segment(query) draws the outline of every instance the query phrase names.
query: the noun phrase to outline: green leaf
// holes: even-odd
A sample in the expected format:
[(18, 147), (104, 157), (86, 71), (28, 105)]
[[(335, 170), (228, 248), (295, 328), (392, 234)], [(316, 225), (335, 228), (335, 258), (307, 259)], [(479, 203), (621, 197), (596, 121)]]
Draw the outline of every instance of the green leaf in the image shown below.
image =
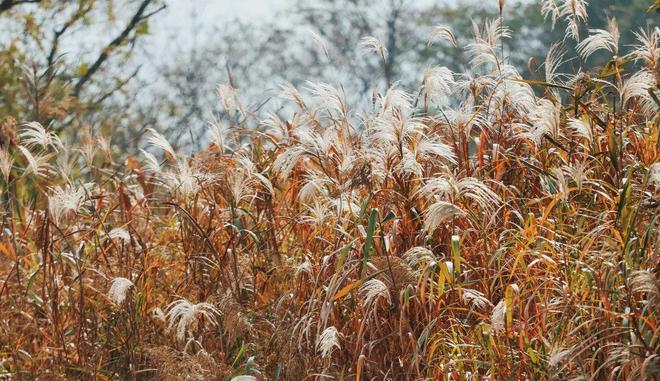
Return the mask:
[(621, 192), (619, 200), (617, 207), (617, 212), (621, 222), (622, 230), (623, 232), (627, 227), (628, 223), (633, 211), (629, 206), (629, 202), (631, 197), (632, 191), (631, 185), (633, 173), (632, 172), (632, 167), (627, 171), (626, 178), (624, 187)]
[(514, 299), (518, 297), (519, 293), (519, 287), (515, 283), (508, 286), (505, 291), (506, 318), (506, 323), (509, 330), (512, 326), (513, 315)]
[(149, 26), (147, 21), (144, 21), (137, 26), (136, 31), (135, 30), (136, 35), (145, 35), (149, 34)]
[(369, 196), (364, 199), (361, 204), (360, 213), (360, 218), (363, 218), (365, 215), (366, 217), (366, 211), (370, 201), (371, 201), (372, 197), (370, 194)]
[(366, 267), (374, 241), (374, 235), (377, 221), (378, 217), (378, 210), (375, 208), (373, 208), (370, 213), (369, 222), (367, 230), (367, 236), (363, 248), (363, 260), (362, 267), (361, 271)]
[(460, 243), (460, 239), (458, 235), (453, 235), (451, 238), (451, 251), (452, 261), (454, 269), (454, 274), (461, 274), (461, 260)]
[(89, 69), (89, 68), (88, 64), (84, 63), (83, 63), (79, 65), (76, 70), (76, 75), (79, 77), (86, 75)]
[(610, 128), (608, 136), (608, 153), (612, 164), (617, 171), (619, 170), (618, 159), (618, 148), (619, 144), (615, 132), (614, 128)]
[(232, 366), (235, 367), (239, 364), (240, 360), (246, 351), (248, 347), (248, 344), (244, 343), (240, 348), (234, 359), (232, 363)]
[(352, 247), (354, 241), (353, 241), (343, 246), (339, 251), (339, 257), (336, 265), (336, 269), (341, 269), (349, 252)]
[(396, 216), (391, 210), (384, 218), (381, 222), (381, 226), (382, 225), (391, 220), (396, 218)]

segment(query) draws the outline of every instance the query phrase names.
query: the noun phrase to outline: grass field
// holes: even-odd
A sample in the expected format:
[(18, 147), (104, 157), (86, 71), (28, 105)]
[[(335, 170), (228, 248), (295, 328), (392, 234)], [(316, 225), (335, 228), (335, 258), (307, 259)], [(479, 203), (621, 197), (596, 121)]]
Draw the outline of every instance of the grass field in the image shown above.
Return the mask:
[[(370, 98), (368, 107), (356, 109), (345, 103), (342, 91), (327, 84), (310, 82), (299, 89), (283, 84), (281, 95), (289, 104), (280, 115), (257, 115), (243, 108), (238, 89), (222, 84), (218, 91), (228, 117), (211, 126), (209, 148), (189, 156), (177, 151), (156, 130), (146, 133), (147, 148), (137, 157), (121, 155), (108, 137), (79, 133), (77, 142), (63, 142), (47, 125), (5, 119), (0, 130), (0, 163), (4, 218), (0, 242), (0, 379), (83, 379), (242, 380), (573, 379), (651, 380), (660, 378), (659, 318), (660, 284), (658, 280), (660, 188), (659, 136), (660, 132), (660, 29), (637, 32), (637, 46), (619, 48), (616, 21), (583, 37), (574, 52), (555, 44), (543, 62), (529, 62), (533, 78), (523, 78), (503, 57), (501, 39), (516, 37), (497, 18), (477, 27), (474, 36), (455, 36), (446, 26), (434, 29), (433, 42), (449, 48), (458, 41), (473, 66), (461, 74), (440, 66), (425, 70), (418, 90), (405, 91), (395, 86)], [(545, 9), (573, 39), (583, 15), (579, 8)], [(388, 52), (377, 39), (365, 38), (364, 49), (384, 58)], [(605, 65), (591, 66), (594, 54), (610, 56)]]

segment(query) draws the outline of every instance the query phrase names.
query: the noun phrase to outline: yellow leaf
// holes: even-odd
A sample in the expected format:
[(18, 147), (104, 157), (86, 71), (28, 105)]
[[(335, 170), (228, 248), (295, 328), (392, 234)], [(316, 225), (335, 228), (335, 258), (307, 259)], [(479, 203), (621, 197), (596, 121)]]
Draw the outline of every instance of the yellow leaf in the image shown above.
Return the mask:
[(330, 301), (335, 301), (341, 298), (346, 295), (354, 289), (358, 287), (367, 281), (385, 272), (381, 270), (365, 278), (357, 280), (349, 284), (337, 292)]
[(361, 376), (366, 358), (367, 357), (362, 354), (361, 354), (358, 359), (358, 362), (356, 372), (356, 381), (360, 381), (361, 380)]
[(341, 298), (346, 295), (354, 289), (358, 287), (364, 283), (365, 279), (360, 279), (358, 280), (353, 282), (343, 288), (335, 294), (331, 300), (335, 301)]
[(545, 209), (544, 213), (543, 214), (541, 225), (544, 225), (548, 218), (551, 211), (560, 199), (561, 194), (557, 194), (550, 203)]
[(85, 63), (81, 63), (76, 70), (76, 75), (80, 77), (86, 75), (89, 69), (88, 65)]
[(15, 255), (13, 255), (13, 250), (11, 251), (6, 248), (1, 242), (0, 245), (0, 251), (8, 257), (14, 259), (15, 257)]
[(505, 294), (506, 316), (506, 323), (509, 330), (511, 330), (513, 315), (513, 310), (514, 300), (519, 294), (519, 288), (516, 283), (509, 285), (506, 289)]

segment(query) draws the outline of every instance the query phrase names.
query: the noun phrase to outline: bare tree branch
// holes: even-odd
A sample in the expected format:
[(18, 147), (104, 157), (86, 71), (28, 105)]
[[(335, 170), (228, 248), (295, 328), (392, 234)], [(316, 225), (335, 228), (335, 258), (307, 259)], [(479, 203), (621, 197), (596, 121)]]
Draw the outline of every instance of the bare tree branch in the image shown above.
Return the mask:
[(110, 90), (100, 96), (91, 103), (93, 104), (99, 104), (101, 103), (111, 96), (116, 92), (120, 90), (129, 82), (136, 77), (141, 67), (140, 65), (127, 77), (119, 81), (116, 86), (115, 86)]
[(7, 11), (17, 5), (26, 4), (39, 3), (43, 0), (2, 0), (0, 3), (0, 13)]
[(146, 8), (151, 4), (153, 0), (143, 0), (135, 13), (129, 22), (120, 34), (107, 45), (95, 61), (89, 68), (84, 75), (80, 77), (74, 88), (73, 95), (78, 96), (80, 92), (86, 84), (101, 67), (109, 57), (112, 50), (120, 45), (128, 39), (131, 32), (143, 21), (165, 8), (165, 5), (152, 12), (145, 14)]
[(53, 30), (53, 41), (51, 45), (51, 49), (49, 54), (47, 60), (48, 67), (52, 66), (54, 62), (59, 46), (59, 40), (62, 35), (79, 20), (89, 13), (93, 8), (93, 1), (85, 7), (81, 6), (75, 14), (59, 29)]

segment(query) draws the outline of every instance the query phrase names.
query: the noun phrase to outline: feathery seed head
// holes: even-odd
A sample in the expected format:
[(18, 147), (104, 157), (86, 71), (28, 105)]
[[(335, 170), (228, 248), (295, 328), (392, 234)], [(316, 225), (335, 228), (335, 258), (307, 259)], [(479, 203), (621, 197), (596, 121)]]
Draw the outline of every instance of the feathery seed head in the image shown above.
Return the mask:
[(359, 292), (363, 299), (363, 306), (368, 306), (380, 299), (386, 300), (389, 305), (390, 301), (390, 293), (388, 288), (386, 284), (379, 280), (374, 278), (367, 281), (359, 288)]
[(211, 137), (211, 141), (223, 154), (228, 147), (227, 144), (227, 136), (229, 131), (228, 127), (223, 124), (217, 120), (212, 121), (214, 122), (209, 122), (209, 128), (208, 130)]
[(13, 166), (14, 160), (13, 156), (9, 153), (7, 147), (2, 147), (0, 150), (0, 174), (1, 172), (6, 183), (8, 182), (11, 170)]
[(567, 23), (566, 32), (567, 35), (577, 41), (579, 40), (579, 25), (586, 22), (588, 17), (587, 8), (588, 3), (584, 0), (563, 0), (562, 4), (559, 7), (559, 14), (564, 18)]
[[(72, 186), (68, 184), (63, 187), (59, 186), (52, 189), (52, 193), (48, 198), (48, 208), (56, 223), (59, 223), (63, 217), (70, 213), (79, 213), (84, 204), (88, 190), (86, 190), (85, 186)], [(91, 188), (92, 185), (88, 184), (86, 187)]]
[(317, 340), (317, 351), (320, 352), (323, 358), (328, 358), (331, 356), (334, 349), (341, 349), (339, 338), (339, 333), (334, 326), (330, 326), (323, 331), (320, 335)]
[(498, 207), (501, 202), (501, 198), (485, 184), (476, 178), (468, 177), (460, 179), (457, 183), (458, 190), (460, 196), (467, 198), (473, 201), (482, 208), (487, 211), (492, 212)]
[(182, 342), (196, 329), (199, 319), (204, 319), (214, 325), (216, 324), (215, 316), (220, 314), (216, 307), (209, 303), (200, 303), (194, 304), (186, 299), (180, 299), (169, 304), (168, 307), (167, 317), (169, 322), (168, 329), (171, 332), (176, 325), (176, 337), (178, 341)]
[(20, 145), (16, 147), (21, 151), (21, 152), (27, 161), (28, 165), (25, 169), (23, 176), (25, 176), (31, 173), (38, 177), (44, 177), (48, 175), (52, 168), (48, 163), (49, 155), (43, 155), (37, 154), (36, 156), (31, 153), (26, 147)]
[(548, 365), (552, 368), (557, 367), (561, 362), (562, 364), (563, 360), (571, 354), (572, 350), (568, 349), (554, 348), (551, 351), (550, 356), (548, 360)]
[(257, 378), (253, 376), (249, 375), (239, 375), (241, 376), (236, 376), (231, 379), (230, 381), (257, 381)]
[(646, 70), (641, 70), (629, 77), (623, 84), (620, 90), (619, 89), (622, 105), (627, 105), (632, 99), (636, 99), (641, 104), (643, 111), (650, 116), (653, 111), (658, 109), (658, 106), (657, 106), (649, 93), (649, 89), (653, 89), (657, 87), (656, 79), (654, 74)]
[(120, 305), (124, 302), (129, 291), (134, 285), (129, 279), (121, 277), (117, 277), (112, 280), (111, 286), (108, 292), (108, 296), (117, 304)]
[(649, 305), (656, 313), (660, 311), (660, 282), (655, 274), (650, 271), (644, 270), (637, 270), (632, 273), (631, 282), (631, 287), (634, 292), (642, 293), (646, 293), (646, 300), (648, 301)]
[(171, 157), (171, 158), (176, 159), (177, 157), (176, 153), (174, 149), (170, 144), (165, 137), (153, 129), (147, 129), (147, 135), (146, 139), (147, 143), (161, 149)]
[(228, 114), (232, 115), (238, 107), (238, 101), (237, 92), (235, 88), (230, 84), (221, 84), (217, 86), (217, 90), (220, 100)]
[(57, 150), (62, 147), (62, 143), (59, 138), (55, 133), (47, 131), (40, 123), (35, 121), (24, 124), (24, 128), (20, 130), (18, 135), (22, 143), (27, 147), (31, 148), (37, 146), (46, 149), (51, 147)]
[(309, 32), (315, 45), (317, 46), (321, 54), (325, 56), (325, 57), (329, 57), (329, 51), (328, 53), (327, 43), (324, 38), (319, 35), (313, 31), (310, 30)]
[(504, 329), (505, 325), (506, 317), (506, 304), (503, 298), (493, 309), (491, 315), (491, 326), (494, 332), (498, 332)]
[(405, 262), (410, 268), (414, 269), (415, 273), (419, 275), (427, 268), (433, 266), (437, 262), (437, 258), (432, 251), (424, 247), (417, 246), (410, 249), (404, 253), (402, 258)]
[(172, 192), (178, 192), (185, 197), (195, 195), (201, 188), (205, 184), (213, 180), (215, 176), (200, 169), (192, 169), (186, 158), (182, 158), (177, 161), (174, 172), (161, 173), (160, 177), (164, 185)]
[(648, 71), (653, 72), (657, 69), (660, 64), (660, 27), (656, 26), (651, 31), (641, 30), (635, 33), (638, 44), (634, 45), (633, 50), (629, 55), (633, 57), (636, 60), (642, 60), (645, 62)]
[(113, 228), (108, 234), (111, 240), (112, 239), (118, 239), (126, 243), (130, 243), (131, 238), (129, 232), (126, 230), (122, 228)]
[(314, 103), (318, 105), (320, 108), (338, 111), (345, 115), (346, 111), (346, 106), (343, 95), (335, 88), (327, 83), (307, 81), (305, 88), (307, 90), (312, 94)]
[(581, 119), (570, 118), (568, 121), (568, 127), (573, 130), (579, 135), (584, 138), (586, 138), (590, 143), (593, 140), (591, 128), (587, 123)]
[(483, 293), (477, 290), (466, 288), (462, 290), (463, 294), (462, 295), (462, 299), (463, 303), (467, 304), (476, 309), (483, 309), (486, 305), (492, 306), (492, 303), (485, 297)]
[(440, 105), (447, 103), (448, 98), (454, 91), (457, 84), (454, 78), (454, 74), (449, 68), (436, 66), (437, 67), (427, 67), (424, 72), (423, 81), (423, 85), (425, 97), (430, 101)]
[(151, 153), (141, 149), (140, 150), (145, 157), (146, 161), (143, 168), (148, 171), (155, 174), (160, 174), (161, 170), (160, 164), (157, 158), (152, 154)]
[(431, 32), (428, 37), (427, 41), (429, 46), (440, 40), (444, 40), (450, 42), (455, 48), (457, 45), (457, 41), (456, 37), (449, 27), (444, 25), (438, 25), (434, 26)]
[(650, 166), (648, 172), (649, 183), (654, 185), (659, 188), (660, 188), (660, 161), (657, 161)]
[(613, 19), (608, 20), (608, 29), (605, 30), (601, 29), (594, 29), (590, 30), (591, 35), (580, 42), (577, 46), (577, 50), (581, 57), (585, 60), (594, 53), (599, 50), (606, 50), (612, 53), (616, 54), (618, 50), (619, 34), (618, 27), (615, 20)]
[(545, 64), (544, 62), (545, 78), (546, 82), (551, 83), (555, 83), (555, 82), (559, 76), (556, 72), (559, 66), (563, 63), (563, 59), (566, 53), (561, 44), (557, 43), (551, 45), (546, 55)]
[(385, 46), (380, 40), (375, 37), (371, 36), (366, 36), (361, 39), (359, 44), (359, 48), (369, 53), (373, 52), (379, 54), (383, 60), (387, 60), (388, 52)]
[(425, 213), (424, 230), (429, 233), (433, 232), (442, 224), (455, 217), (460, 217), (465, 215), (465, 212), (457, 206), (451, 203), (443, 201), (437, 201), (430, 206), (429, 206)]

